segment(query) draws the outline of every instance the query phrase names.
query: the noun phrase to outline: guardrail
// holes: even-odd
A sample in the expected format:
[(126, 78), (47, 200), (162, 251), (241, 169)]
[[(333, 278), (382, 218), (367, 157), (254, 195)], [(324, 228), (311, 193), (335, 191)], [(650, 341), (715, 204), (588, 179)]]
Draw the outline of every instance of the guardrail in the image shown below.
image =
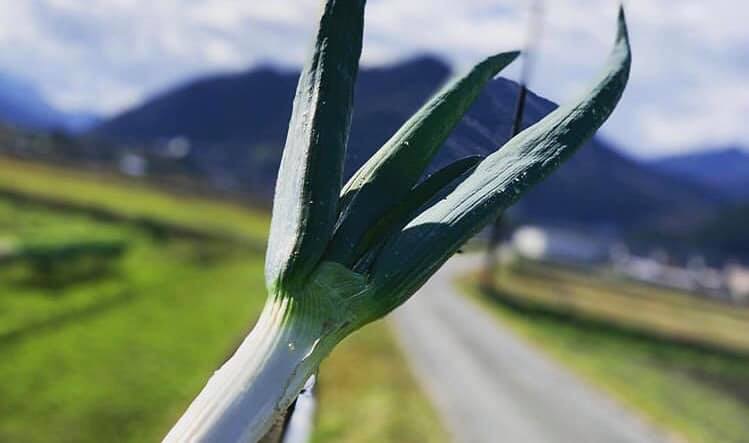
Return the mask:
[(314, 427), (315, 413), (317, 405), (316, 396), (316, 376), (313, 375), (307, 382), (294, 403), (286, 413), (259, 443), (309, 443)]

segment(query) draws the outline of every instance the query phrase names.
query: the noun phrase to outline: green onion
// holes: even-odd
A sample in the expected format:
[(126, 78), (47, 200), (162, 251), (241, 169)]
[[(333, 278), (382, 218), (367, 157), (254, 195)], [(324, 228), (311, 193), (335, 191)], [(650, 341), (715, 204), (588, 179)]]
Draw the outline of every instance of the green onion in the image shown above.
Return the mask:
[(361, 52), (365, 0), (327, 0), (322, 8), (314, 51), (300, 79), (276, 190), (266, 264), (268, 302), (255, 328), (230, 360), (213, 376), (164, 441), (235, 442), (257, 442), (286, 410), (325, 357), (349, 334), (400, 306), (469, 239), (562, 163), (592, 136), (614, 110), (628, 81), (631, 56), (623, 10), (619, 18), (619, 31), (612, 54), (600, 79), (577, 102), (561, 107), (515, 137), (488, 158), (469, 158), (456, 162), (418, 183), (429, 162), (487, 83), (518, 56), (516, 51), (489, 57), (434, 97), (342, 187), (342, 170), (351, 119), (354, 86)]

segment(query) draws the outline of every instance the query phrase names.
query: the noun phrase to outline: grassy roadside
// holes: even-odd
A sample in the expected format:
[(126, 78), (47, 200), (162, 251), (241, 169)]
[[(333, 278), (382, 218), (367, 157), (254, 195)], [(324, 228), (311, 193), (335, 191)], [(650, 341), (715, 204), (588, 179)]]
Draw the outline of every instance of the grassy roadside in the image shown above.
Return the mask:
[[(640, 411), (657, 425), (693, 442), (747, 442), (749, 433), (749, 357), (745, 354), (707, 346), (695, 346), (689, 341), (671, 339), (673, 331), (662, 334), (652, 330), (654, 322), (644, 329), (642, 324), (612, 318), (576, 299), (578, 293), (585, 297), (592, 286), (597, 288), (600, 304), (611, 305), (611, 297), (625, 296), (630, 304), (639, 300), (626, 292), (632, 287), (601, 286), (581, 275), (562, 275), (567, 285), (560, 284), (560, 277), (544, 279), (535, 273), (532, 284), (528, 284), (516, 270), (503, 270), (494, 290), (478, 289), (475, 278), (469, 277), (460, 282), (463, 289), (481, 305), (528, 340), (634, 410)], [(655, 299), (664, 304), (660, 313), (665, 318), (680, 313), (663, 308), (669, 304), (657, 296), (640, 299), (641, 306), (628, 306), (631, 317), (646, 312)], [(539, 296), (540, 286), (549, 291), (565, 290), (564, 297), (571, 299), (562, 304)], [(673, 326), (673, 318), (663, 324)], [(674, 300), (682, 304), (690, 299)]]
[(322, 366), (319, 383), (319, 399), (321, 407), (313, 443), (343, 443), (347, 442), (368, 443), (390, 442), (407, 443), (440, 443), (449, 441), (448, 434), (441, 424), (433, 407), (423, 394), (402, 356), (387, 324), (382, 321), (368, 326), (345, 340)]
[(40, 237), (52, 244), (59, 235), (69, 240), (113, 233), (128, 244), (127, 253), (106, 273), (79, 274), (47, 284), (48, 273), (35, 271), (22, 264), (0, 268), (0, 325), (0, 441), (17, 442), (69, 441), (74, 442), (122, 441), (127, 442), (158, 441), (215, 368), (237, 344), (263, 304), (262, 256), (253, 252), (190, 241), (155, 241), (137, 230), (101, 224), (86, 217), (6, 204), (4, 214), (13, 213), (13, 217), (0, 219), (0, 233), (17, 233), (19, 238)]
[(0, 157), (0, 190), (57, 202), (109, 211), (124, 218), (157, 220), (162, 222), (209, 232), (217, 232), (252, 240), (264, 242), (269, 228), (269, 216), (261, 210), (252, 210), (234, 204), (201, 198), (180, 196), (157, 190), (147, 185), (130, 180), (81, 171), (75, 171)]
[[(126, 244), (126, 252), (108, 267), (90, 272), (63, 273), (51, 283), (47, 274), (25, 264), (0, 264), (0, 441), (17, 442), (158, 442), (209, 377), (246, 334), (265, 300), (262, 251), (239, 244), (176, 236), (157, 237), (135, 224), (100, 219), (85, 212), (46, 208), (41, 204), (0, 198), (0, 254), (7, 245), (53, 245), (95, 240), (114, 240)], [(365, 328), (336, 349), (322, 369), (320, 410), (315, 440), (330, 442), (373, 442), (446, 441), (435, 413), (415, 383), (387, 328), (379, 324)], [(21, 163), (0, 162), (0, 191), (10, 185), (46, 198), (75, 199), (133, 216), (166, 217), (169, 223), (193, 223), (201, 229), (215, 229), (264, 240), (269, 217), (227, 204), (170, 196), (142, 186), (122, 186), (121, 182)], [(90, 262), (79, 266), (84, 272)]]
[(521, 293), (525, 299), (561, 310), (574, 311), (578, 315), (603, 320), (621, 327), (646, 332), (656, 337), (708, 348), (749, 353), (749, 308), (735, 306), (712, 299), (694, 297), (677, 291), (580, 271), (525, 261), (520, 261), (511, 266), (496, 282), (497, 287), (511, 293)]

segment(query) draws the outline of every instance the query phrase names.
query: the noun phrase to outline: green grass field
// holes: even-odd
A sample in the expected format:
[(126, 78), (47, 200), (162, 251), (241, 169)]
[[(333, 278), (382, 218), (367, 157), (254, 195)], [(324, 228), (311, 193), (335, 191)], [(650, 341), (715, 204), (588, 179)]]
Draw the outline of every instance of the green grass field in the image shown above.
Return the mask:
[[(202, 230), (214, 230), (264, 241), (268, 216), (228, 204), (178, 198), (140, 186), (131, 187), (120, 181), (102, 182), (102, 178), (13, 162), (0, 162), (0, 192), (11, 182), (13, 192), (29, 196), (28, 202), (0, 197), (0, 252), (28, 246), (43, 247), (93, 241), (115, 241), (125, 245), (125, 252), (101, 266), (101, 258), (38, 269), (26, 262), (0, 263), (0, 442), (158, 442), (213, 372), (231, 352), (249, 330), (266, 298), (262, 279), (263, 251), (240, 243), (170, 235), (157, 235), (135, 223), (101, 220), (78, 210), (51, 209), (38, 201), (71, 199), (136, 218), (146, 216), (172, 225), (183, 223)], [(322, 368), (320, 387), (321, 399), (316, 441), (336, 442), (417, 441), (444, 441), (445, 435), (383, 324), (369, 326), (341, 345)], [(65, 177), (58, 187), (56, 176)]]
[(609, 392), (622, 403), (682, 439), (693, 442), (749, 442), (749, 356), (746, 346), (749, 311), (673, 292), (627, 282), (607, 281), (590, 274), (527, 263), (506, 267), (497, 272), (493, 288), (479, 288), (476, 275), (468, 277), (460, 283), (478, 302), (527, 339), (596, 385)]
[(142, 183), (90, 172), (74, 171), (0, 157), (0, 191), (19, 193), (30, 198), (47, 199), (84, 208), (88, 207), (108, 211), (124, 220), (131, 219), (149, 219), (215, 233), (236, 236), (247, 240), (264, 242), (269, 229), (269, 217), (265, 211), (248, 209), (231, 203), (154, 191), (154, 189)]

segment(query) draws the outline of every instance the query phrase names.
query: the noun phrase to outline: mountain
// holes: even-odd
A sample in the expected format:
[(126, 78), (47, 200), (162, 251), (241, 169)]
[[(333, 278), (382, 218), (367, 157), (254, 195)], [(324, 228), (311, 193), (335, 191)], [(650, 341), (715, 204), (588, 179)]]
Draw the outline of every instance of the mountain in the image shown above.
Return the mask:
[(715, 189), (737, 200), (749, 201), (749, 150), (736, 147), (706, 150), (698, 153), (681, 155), (658, 159), (652, 163), (655, 168), (674, 176), (690, 179)]
[(60, 120), (61, 114), (49, 105), (33, 86), (15, 77), (0, 73), (0, 120), (6, 123), (30, 129), (50, 128)]
[(198, 80), (168, 91), (144, 104), (98, 126), (94, 132), (113, 138), (128, 141), (147, 141), (178, 136), (186, 137), (196, 143), (217, 142), (248, 141), (253, 145), (267, 142), (277, 144), (282, 142), (284, 127), (292, 101), (297, 78), (296, 74), (268, 68), (262, 68), (238, 75), (223, 75)]
[[(188, 138), (193, 147), (187, 160), (191, 171), (214, 177), (215, 184), (224, 188), (247, 191), (265, 198), (271, 198), (280, 160), (299, 73), (264, 67), (237, 74), (212, 76), (187, 83), (165, 93), (96, 127), (90, 135), (128, 143), (157, 143), (180, 137)], [(370, 156), (448, 77), (450, 70), (441, 60), (425, 56), (398, 65), (363, 70), (359, 73), (346, 170), (350, 174)]]
[[(171, 90), (97, 127), (92, 135), (126, 142), (157, 143), (180, 137), (189, 138), (192, 148), (188, 161), (190, 169), (215, 178), (216, 183), (227, 188), (247, 190), (270, 199), (281, 154), (298, 74), (265, 67), (238, 74), (217, 76), (194, 81)], [(700, 186), (668, 175), (626, 157), (600, 138), (595, 138), (569, 162), (521, 201), (514, 211), (518, 218), (540, 223), (585, 225), (618, 229), (633, 229), (643, 226), (660, 226), (672, 229), (687, 229), (713, 216), (721, 204), (720, 199)], [(422, 57), (396, 65), (374, 69), (363, 69), (359, 75), (346, 171), (350, 175), (385, 142), (449, 76), (451, 70), (441, 61), (432, 57)], [(518, 86), (509, 80), (498, 78), (489, 85), (448, 141), (431, 168), (470, 154), (490, 154), (505, 143), (509, 135)], [(532, 93), (528, 97), (525, 125), (531, 125), (556, 108), (555, 104)]]
[(62, 130), (73, 133), (82, 132), (87, 130), (99, 123), (99, 118), (90, 114), (82, 113), (68, 113), (62, 112), (52, 107), (36, 89), (29, 83), (19, 78), (6, 74), (0, 73), (0, 122), (25, 129), (36, 130)]
[(99, 114), (92, 112), (83, 111), (79, 112), (72, 112), (64, 113), (61, 123), (57, 123), (57, 128), (61, 128), (69, 134), (76, 135), (85, 133), (102, 123), (104, 120)]
[(749, 259), (749, 236), (746, 229), (749, 218), (749, 204), (745, 204), (725, 209), (718, 214), (702, 226), (692, 232), (689, 239), (699, 247), (705, 249), (710, 248), (721, 252), (734, 258), (745, 259)]

